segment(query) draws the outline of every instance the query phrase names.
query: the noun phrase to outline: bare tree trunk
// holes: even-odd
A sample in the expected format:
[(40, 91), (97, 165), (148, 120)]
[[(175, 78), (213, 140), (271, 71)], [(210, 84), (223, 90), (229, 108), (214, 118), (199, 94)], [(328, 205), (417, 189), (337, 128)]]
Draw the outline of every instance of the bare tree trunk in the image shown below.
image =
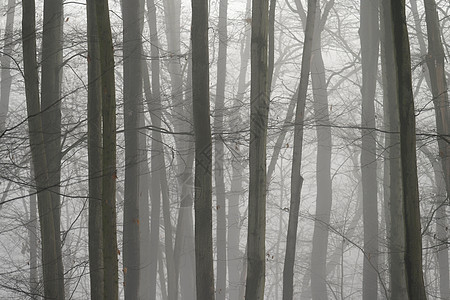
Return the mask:
[(29, 234), (30, 256), (30, 264), (29, 262), (30, 270), (30, 278), (29, 282), (30, 286), (30, 291), (31, 299), (36, 300), (38, 299), (40, 294), (39, 291), (38, 266), (38, 253), (37, 230), (37, 225), (38, 227), (37, 219), (36, 202), (37, 198), (36, 194), (36, 190), (32, 189), (30, 192), (30, 217), (28, 226)]
[(88, 65), (88, 150), (89, 172), (89, 256), (90, 277), (91, 299), (103, 299), (104, 286), (103, 285), (104, 278), (103, 267), (103, 258), (102, 213), (102, 125), (101, 121), (102, 101), (100, 59), (95, 1), (87, 1), (88, 53), (89, 58)]
[(395, 299), (404, 300), (408, 299), (407, 293), (404, 255), (405, 237), (402, 190), (401, 177), (400, 144), (399, 133), (400, 129), (398, 107), (396, 99), (396, 92), (395, 65), (393, 49), (392, 23), (390, 7), (390, 0), (383, 0), (381, 6), (381, 29), (382, 33), (381, 44), (381, 53), (383, 72), (383, 82), (384, 104), (387, 109), (387, 139), (386, 148), (388, 149), (389, 171), (389, 182), (387, 183), (389, 191), (389, 226), (388, 239), (389, 257), (390, 295), (391, 299)]
[(331, 132), (328, 109), (328, 99), (324, 64), (321, 49), (320, 7), (320, 3), (317, 3), (315, 30), (313, 42), (313, 50), (314, 54), (312, 60), (311, 72), (314, 102), (314, 115), (316, 122), (318, 146), (317, 151), (317, 163), (316, 167), (317, 181), (317, 189), (316, 212), (314, 226), (313, 240), (311, 262), (311, 287), (313, 300), (327, 299), (326, 267), (328, 243), (328, 226), (330, 221), (330, 217), (332, 201), (332, 186), (330, 170), (331, 164)]
[(11, 57), (13, 50), (13, 34), (16, 0), (8, 0), (7, 13), (4, 38), (3, 54), (0, 59), (1, 68), (0, 99), (0, 136), (5, 131), (6, 127), (6, 122), (8, 114), (9, 108), (10, 93), (12, 81), (12, 78), (10, 70), (11, 62)]
[(22, 1), (22, 33), (23, 55), (25, 87), (28, 119), (29, 135), (34, 173), (34, 177), (38, 198), (38, 207), (41, 230), (44, 297), (51, 299), (59, 299), (58, 271), (55, 235), (52, 200), (48, 187), (49, 183), (45, 150), (40, 110), (39, 91), (39, 81), (36, 57), (35, 1), (35, 0)]
[(301, 173), (302, 147), (303, 145), (303, 125), (304, 119), (306, 98), (307, 94), (312, 52), (312, 46), (315, 27), (316, 12), (317, 0), (309, 0), (304, 42), (302, 59), (301, 74), (297, 97), (297, 104), (294, 127), (294, 143), (292, 163), (291, 184), (291, 195), (286, 250), (283, 273), (283, 300), (289, 300), (293, 299), (293, 282), (294, 274), (295, 254), (297, 239), (297, 231), (299, 214), (301, 191), (303, 180)]
[(64, 273), (62, 259), (62, 255), (60, 231), (60, 195), (61, 161), (61, 104), (60, 97), (62, 66), (62, 46), (63, 24), (63, 0), (54, 1), (46, 0), (44, 3), (44, 12), (42, 45), (41, 80), (41, 106), (43, 134), (46, 151), (47, 165), (53, 210), (53, 218), (55, 230), (55, 236), (58, 271), (59, 298), (64, 300)]
[(377, 195), (377, 177), (376, 140), (375, 105), (374, 107), (377, 75), (379, 45), (378, 2), (369, 0), (361, 0), (360, 17), (360, 27), (359, 31), (361, 43), (362, 69), (362, 86), (361, 90), (362, 98), (362, 114), (361, 118), (362, 136), (361, 166), (363, 197), (364, 248), (363, 274), (363, 299), (377, 299), (378, 285), (378, 218)]
[(139, 167), (138, 160), (139, 156), (138, 147), (138, 127), (139, 113), (138, 109), (142, 94), (141, 57), (141, 20), (143, 15), (140, 14), (140, 0), (133, 0), (126, 3), (123, 7), (123, 23), (124, 29), (123, 33), (124, 47), (123, 53), (124, 57), (124, 112), (125, 146), (125, 184), (123, 234), (123, 258), (125, 299), (138, 299), (140, 280), (140, 270), (141, 266), (140, 262), (139, 207)]
[[(450, 120), (449, 111), (448, 88), (444, 63), (445, 55), (441, 39), (441, 34), (437, 9), (435, 0), (424, 0), (425, 8), (428, 39), (428, 46), (427, 65), (430, 77), (431, 88), (435, 110), (436, 123), (438, 138), (439, 155), (442, 167), (445, 183), (447, 198), (450, 196), (450, 147), (448, 137), (450, 133)], [(444, 245), (439, 247), (440, 292), (442, 298), (447, 299), (450, 297), (449, 277), (448, 248)], [(438, 211), (441, 218), (440, 222), (445, 219), (445, 206), (442, 206)], [(445, 234), (440, 227), (440, 238)], [(446, 237), (443, 241), (447, 241)]]
[(391, 15), (393, 27), (394, 53), (396, 69), (397, 93), (397, 100), (399, 109), (400, 123), (400, 140), (403, 195), (403, 209), (405, 217), (405, 260), (408, 295), (410, 299), (426, 299), (425, 286), (424, 288), (422, 261), (422, 246), (420, 216), (418, 185), (416, 159), (415, 119), (411, 77), (411, 67), (409, 42), (406, 24), (403, 20), (405, 20), (405, 0), (399, 1), (391, 1)]
[(114, 60), (111, 30), (109, 15), (108, 2), (105, 0), (96, 0), (96, 7), (97, 22), (100, 50), (101, 75), (102, 89), (102, 111), (103, 129), (102, 192), (102, 219), (103, 241), (104, 281), (104, 299), (113, 300), (118, 300), (118, 258), (116, 218), (116, 181), (117, 177), (116, 162), (116, 123), (114, 65)]
[(266, 144), (269, 103), (268, 68), (267, 60), (268, 16), (268, 0), (252, 0), (252, 26), (251, 49), (251, 87), (250, 140), (249, 159), (250, 171), (248, 216), (247, 261), (247, 274), (245, 299), (264, 299), (265, 272), (265, 241), (266, 209)]
[(195, 143), (195, 245), (196, 269), (196, 294), (198, 300), (212, 300), (215, 298), (214, 291), (214, 283), (212, 237), (212, 146), (210, 116), (209, 89), (208, 13), (208, 4), (207, 0), (192, 0), (192, 20), (191, 31), (192, 53), (192, 88), (194, 123)]
[(215, 182), (215, 191), (217, 202), (216, 208), (217, 214), (216, 245), (217, 252), (216, 281), (216, 296), (218, 300), (225, 300), (227, 283), (227, 234), (226, 211), (224, 168), (224, 146), (221, 133), (224, 131), (224, 121), (225, 108), (224, 104), (225, 98), (226, 71), (227, 55), (227, 12), (228, 0), (220, 0), (219, 7), (219, 21), (218, 25), (219, 45), (217, 67), (217, 79), (215, 103), (214, 116), (214, 129), (217, 134), (214, 141), (215, 153), (215, 166), (214, 170)]
[[(239, 292), (245, 281), (241, 281), (241, 272), (244, 268), (242, 262), (245, 258), (240, 250), (240, 239), (241, 215), (239, 210), (241, 198), (243, 194), (243, 179), (244, 159), (240, 147), (240, 143), (235, 142), (232, 148), (232, 158), (231, 165), (232, 169), (231, 188), (230, 194), (228, 200), (228, 210), (227, 225), (228, 229), (227, 240), (228, 245), (227, 250), (228, 265), (229, 285), (229, 299), (243, 299), (239, 296)], [(233, 107), (230, 111), (231, 116), (229, 122), (233, 129), (237, 124), (242, 124), (241, 112), (240, 107), (245, 94), (246, 84), (246, 76), (248, 65), (250, 50), (250, 44), (251, 38), (249, 30), (245, 34), (241, 45), (240, 66), (240, 70), (238, 80), (238, 89), (233, 102)], [(246, 9), (248, 15), (250, 11), (251, 0), (247, 0)], [(237, 141), (241, 138), (238, 133), (232, 136)]]

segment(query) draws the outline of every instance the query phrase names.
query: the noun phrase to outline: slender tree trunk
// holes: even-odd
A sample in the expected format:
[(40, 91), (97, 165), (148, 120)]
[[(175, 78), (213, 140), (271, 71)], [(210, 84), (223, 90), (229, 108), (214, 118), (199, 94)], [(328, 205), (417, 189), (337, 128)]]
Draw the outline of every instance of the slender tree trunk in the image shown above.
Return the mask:
[(420, 216), (418, 185), (416, 159), (415, 119), (412, 89), (410, 52), (408, 35), (405, 21), (405, 0), (399, 1), (391, 1), (391, 15), (393, 27), (394, 53), (396, 70), (397, 94), (397, 100), (399, 109), (400, 123), (400, 141), (403, 196), (403, 208), (405, 219), (405, 256), (406, 276), (408, 295), (410, 299), (426, 299), (426, 296), (423, 277), (422, 258), (422, 246)]
[[(435, 0), (424, 0), (427, 26), (428, 42), (428, 46), (427, 65), (430, 77), (431, 88), (435, 110), (436, 123), (438, 138), (439, 155), (442, 167), (446, 190), (447, 198), (450, 194), (450, 147), (448, 138), (450, 133), (450, 120), (449, 111), (448, 88), (444, 63), (445, 55), (441, 39), (441, 33), (439, 23), (439, 19)], [(447, 299), (450, 297), (449, 276), (448, 249), (445, 245), (439, 247), (440, 291), (442, 299)], [(437, 221), (442, 223), (443, 218), (446, 214), (444, 205), (437, 210), (442, 220)], [(442, 231), (442, 227), (437, 226), (440, 232), (440, 238), (446, 233)], [(443, 241), (447, 241), (446, 237)]]
[(104, 299), (113, 300), (118, 299), (118, 258), (116, 216), (116, 181), (117, 177), (116, 162), (116, 119), (114, 67), (114, 60), (111, 30), (109, 15), (108, 2), (105, 0), (96, 0), (96, 12), (100, 51), (102, 94), (103, 145), (102, 159), (102, 219), (103, 241), (104, 283)]
[(6, 127), (6, 122), (8, 114), (9, 108), (10, 89), (11, 91), (12, 78), (10, 70), (11, 62), (11, 57), (13, 50), (13, 34), (16, 0), (8, 0), (7, 13), (5, 27), (3, 53), (0, 60), (1, 68), (0, 99), (0, 136), (5, 131)]
[(362, 79), (363, 81), (361, 90), (362, 98), (362, 114), (361, 118), (362, 136), (361, 164), (363, 199), (364, 246), (363, 279), (363, 299), (376, 299), (378, 286), (378, 218), (377, 195), (377, 162), (376, 155), (375, 106), (374, 108), (377, 73), (379, 47), (378, 2), (369, 0), (361, 0), (360, 19), (360, 27), (359, 31), (361, 43), (362, 69)]
[(123, 23), (124, 29), (123, 33), (124, 45), (123, 53), (124, 57), (124, 112), (125, 146), (125, 187), (124, 206), (123, 259), (124, 281), (125, 299), (138, 299), (140, 280), (140, 270), (141, 266), (140, 262), (139, 215), (139, 167), (138, 160), (139, 156), (138, 147), (138, 128), (139, 112), (138, 110), (142, 95), (141, 54), (141, 27), (140, 0), (130, 0), (123, 7)]
[(307, 94), (311, 61), (313, 36), (314, 36), (317, 0), (309, 0), (307, 18), (304, 41), (300, 81), (297, 96), (297, 104), (294, 127), (294, 142), (291, 179), (291, 195), (286, 250), (283, 273), (283, 300), (289, 300), (293, 299), (293, 282), (294, 274), (295, 254), (297, 239), (297, 231), (299, 214), (301, 190), (303, 181), (301, 174), (302, 146), (303, 144), (303, 125), (304, 119), (306, 98)]
[(61, 161), (61, 104), (60, 97), (62, 66), (62, 46), (63, 24), (63, 0), (54, 1), (46, 0), (44, 4), (43, 30), (42, 45), (41, 80), (41, 101), (42, 125), (44, 130), (43, 134), (46, 151), (47, 165), (52, 202), (55, 227), (55, 236), (58, 271), (59, 298), (64, 300), (64, 273), (62, 259), (62, 255), (60, 231), (60, 195)]
[(194, 123), (195, 143), (195, 242), (197, 300), (212, 300), (215, 298), (214, 291), (214, 283), (212, 237), (212, 146), (210, 116), (209, 89), (208, 13), (208, 4), (207, 0), (192, 0), (192, 20), (191, 31), (192, 53), (192, 88)]
[(37, 227), (38, 229), (37, 217), (36, 202), (37, 198), (36, 194), (36, 190), (32, 189), (30, 199), (30, 217), (28, 226), (29, 234), (30, 256), (30, 278), (29, 282), (30, 286), (30, 294), (32, 300), (37, 300), (39, 296), (39, 290), (38, 267), (38, 250)]
[[(231, 188), (230, 194), (228, 200), (228, 210), (227, 225), (228, 229), (227, 240), (228, 245), (227, 249), (229, 284), (229, 299), (239, 299), (239, 292), (244, 284), (241, 280), (241, 272), (244, 269), (242, 263), (245, 259), (240, 249), (240, 239), (241, 217), (239, 208), (241, 199), (243, 195), (243, 177), (244, 161), (240, 146), (240, 142), (235, 142), (232, 147), (232, 158), (231, 165), (232, 169)], [(246, 86), (246, 76), (248, 65), (250, 50), (250, 40), (251, 42), (250, 29), (245, 34), (241, 45), (240, 66), (240, 70), (238, 80), (238, 89), (235, 97), (233, 101), (233, 109), (230, 109), (231, 115), (229, 123), (234, 130), (238, 124), (242, 124), (241, 111), (240, 107), (244, 97)], [(247, 0), (246, 9), (247, 15), (250, 11), (251, 0)], [(241, 138), (239, 134), (234, 134), (233, 139), (237, 141)]]
[(387, 183), (389, 187), (389, 226), (388, 241), (389, 255), (390, 295), (391, 299), (395, 299), (404, 300), (408, 299), (406, 286), (404, 254), (405, 240), (402, 188), (401, 179), (400, 142), (399, 132), (400, 130), (398, 106), (396, 99), (396, 89), (395, 67), (392, 30), (392, 23), (390, 7), (390, 0), (383, 0), (381, 6), (381, 53), (383, 72), (383, 84), (384, 104), (387, 108), (387, 133), (388, 142), (385, 144), (388, 150), (389, 170), (389, 182)]
[(251, 101), (250, 124), (250, 147), (249, 152), (250, 162), (249, 203), (248, 207), (247, 270), (247, 274), (245, 299), (264, 299), (265, 272), (265, 241), (266, 209), (266, 144), (269, 103), (268, 69), (267, 58), (267, 44), (268, 32), (267, 28), (268, 20), (268, 0), (253, 0), (252, 5), (252, 26), (251, 49), (251, 93), (250, 97)]
[(58, 271), (55, 235), (52, 200), (48, 187), (49, 183), (45, 150), (40, 110), (39, 91), (39, 81), (36, 57), (35, 1), (35, 0), (27, 0), (22, 2), (22, 37), (25, 87), (27, 107), (29, 134), (34, 176), (38, 198), (38, 206), (41, 231), (42, 255), (44, 297), (48, 299), (59, 299)]
[(89, 174), (89, 257), (90, 277), (91, 299), (103, 299), (103, 282), (104, 278), (103, 267), (103, 258), (102, 215), (102, 125), (101, 121), (102, 101), (100, 60), (95, 2), (91, 0), (87, 2), (88, 42), (88, 148)]
[(330, 170), (331, 162), (331, 132), (328, 109), (328, 99), (324, 64), (322, 56), (321, 47), (320, 16), (320, 3), (317, 3), (315, 30), (313, 42), (313, 48), (314, 54), (312, 60), (311, 72), (314, 102), (314, 114), (316, 122), (318, 146), (317, 151), (317, 163), (316, 167), (317, 181), (317, 196), (311, 262), (311, 287), (313, 300), (327, 299), (326, 267), (328, 243), (328, 225), (330, 221), (330, 217), (332, 201), (332, 186)]
[(224, 146), (221, 133), (224, 129), (225, 101), (226, 68), (227, 58), (227, 12), (228, 0), (220, 0), (219, 7), (219, 22), (218, 26), (219, 42), (217, 69), (217, 79), (215, 103), (214, 118), (214, 129), (217, 134), (214, 141), (215, 153), (215, 166), (214, 170), (215, 182), (215, 192), (217, 201), (216, 208), (217, 213), (216, 246), (217, 250), (216, 283), (216, 296), (218, 300), (225, 300), (226, 293), (227, 277), (227, 234), (225, 189), (224, 166)]

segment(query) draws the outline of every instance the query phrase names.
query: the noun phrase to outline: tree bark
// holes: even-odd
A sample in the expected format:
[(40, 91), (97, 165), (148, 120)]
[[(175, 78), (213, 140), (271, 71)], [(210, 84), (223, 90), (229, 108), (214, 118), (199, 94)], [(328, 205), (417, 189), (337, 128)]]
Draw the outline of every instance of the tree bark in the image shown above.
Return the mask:
[(359, 32), (361, 44), (362, 70), (362, 86), (361, 90), (362, 98), (362, 114), (361, 118), (362, 138), (361, 166), (363, 197), (364, 250), (363, 273), (363, 299), (377, 299), (378, 277), (378, 229), (377, 184), (376, 132), (375, 113), (375, 105), (374, 107), (378, 64), (379, 46), (378, 2), (369, 0), (361, 0), (360, 17), (360, 27)]
[(118, 258), (116, 216), (116, 181), (117, 177), (116, 162), (116, 118), (114, 64), (114, 53), (109, 15), (108, 3), (107, 0), (98, 0), (96, 3), (96, 12), (99, 41), (101, 72), (102, 94), (103, 147), (102, 159), (102, 220), (103, 242), (104, 282), (104, 299), (113, 300), (118, 299)]
[(405, 218), (405, 259), (407, 288), (409, 299), (426, 299), (426, 296), (423, 277), (422, 258), (422, 247), (420, 215), (416, 157), (415, 119), (412, 89), (410, 52), (408, 35), (405, 21), (405, 0), (399, 1), (391, 1), (391, 15), (393, 27), (394, 53), (396, 72), (395, 71), (397, 86), (397, 100), (399, 109), (400, 125), (400, 137), (403, 201), (403, 210)]
[(318, 146), (317, 151), (316, 176), (317, 184), (316, 213), (315, 217), (311, 261), (311, 288), (313, 300), (327, 299), (326, 263), (327, 259), (328, 239), (328, 226), (330, 221), (330, 217), (332, 202), (332, 186), (330, 170), (331, 164), (331, 147), (332, 149), (331, 132), (328, 108), (328, 98), (325, 74), (325, 69), (321, 49), (321, 29), (319, 24), (324, 22), (321, 18), (320, 3), (317, 3), (316, 19), (313, 43), (313, 48), (314, 54), (312, 60), (311, 72), (314, 102), (314, 117), (316, 121), (317, 140)]
[(292, 163), (291, 184), (291, 196), (289, 214), (289, 218), (286, 247), (286, 252), (283, 273), (283, 300), (289, 300), (293, 299), (293, 282), (294, 274), (295, 254), (297, 239), (297, 231), (299, 214), (301, 191), (303, 180), (301, 173), (302, 147), (303, 145), (303, 126), (308, 85), (311, 62), (313, 37), (314, 36), (317, 0), (309, 0), (303, 50), (301, 72), (300, 80), (297, 97), (297, 103), (294, 127), (294, 143)]
[(196, 270), (196, 288), (198, 300), (212, 300), (215, 298), (214, 291), (214, 283), (212, 237), (212, 146), (210, 116), (209, 89), (208, 13), (208, 4), (207, 0), (192, 0), (192, 22), (191, 31), (192, 53), (192, 90), (194, 123), (195, 145), (195, 244)]
[(219, 42), (219, 46), (217, 64), (217, 79), (215, 103), (214, 116), (214, 128), (216, 135), (214, 142), (215, 154), (215, 166), (214, 170), (215, 186), (217, 219), (216, 240), (217, 257), (216, 276), (216, 296), (218, 300), (225, 300), (226, 293), (227, 277), (227, 234), (225, 189), (224, 166), (225, 156), (223, 138), (221, 133), (224, 131), (225, 99), (226, 70), (227, 56), (227, 12), (228, 0), (220, 0), (219, 7), (219, 22), (218, 26)]
[(104, 287), (103, 258), (102, 214), (102, 119), (101, 121), (102, 107), (101, 72), (98, 34), (97, 27), (97, 21), (94, 1), (87, 1), (88, 53), (88, 146), (89, 176), (89, 244), (89, 257), (90, 277), (91, 299), (104, 299), (103, 291)]
[(34, 177), (38, 198), (38, 204), (39, 218), (41, 229), (42, 255), (44, 297), (48, 299), (59, 299), (58, 271), (57, 256), (53, 215), (52, 197), (47, 187), (49, 183), (45, 150), (40, 110), (39, 91), (39, 81), (36, 57), (35, 0), (27, 0), (22, 2), (22, 37), (25, 86), (30, 144), (32, 157), (32, 161), (34, 172)]
[(11, 62), (11, 57), (13, 50), (13, 36), (15, 9), (16, 4), (15, 0), (8, 0), (7, 13), (5, 27), (4, 39), (3, 54), (0, 60), (1, 68), (0, 99), (0, 136), (4, 132), (6, 128), (6, 124), (9, 108), (10, 93), (12, 81), (12, 78), (10, 70)]
[(249, 189), (247, 255), (247, 274), (245, 299), (264, 299), (265, 272), (265, 241), (266, 209), (266, 148), (267, 128), (269, 105), (269, 96), (267, 50), (268, 28), (268, 0), (252, 0), (252, 25), (251, 48), (251, 88), (250, 99), (251, 103), (250, 122), (250, 139), (249, 158), (250, 174)]
[(140, 270), (141, 266), (140, 262), (139, 207), (139, 166), (138, 137), (139, 103), (142, 98), (141, 54), (141, 31), (140, 0), (132, 0), (123, 5), (123, 23), (124, 29), (123, 33), (124, 77), (124, 122), (125, 144), (125, 187), (123, 224), (124, 228), (123, 237), (123, 259), (124, 281), (124, 289), (125, 299), (138, 299), (140, 280)]

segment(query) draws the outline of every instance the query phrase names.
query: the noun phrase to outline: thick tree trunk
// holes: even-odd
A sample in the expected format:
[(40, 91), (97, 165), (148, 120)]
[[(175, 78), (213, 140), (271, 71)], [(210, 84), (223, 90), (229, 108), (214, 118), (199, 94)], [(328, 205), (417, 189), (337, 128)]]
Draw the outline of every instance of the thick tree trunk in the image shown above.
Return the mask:
[(215, 168), (214, 168), (216, 203), (217, 218), (216, 241), (217, 257), (216, 276), (216, 296), (218, 300), (225, 300), (227, 281), (227, 234), (225, 189), (224, 166), (225, 155), (224, 150), (224, 145), (221, 134), (224, 130), (225, 98), (226, 71), (227, 55), (227, 12), (228, 0), (221, 0), (219, 4), (219, 22), (218, 27), (219, 41), (219, 45), (217, 67), (217, 79), (215, 103), (214, 116), (214, 129), (217, 134), (214, 141), (215, 155)]
[(44, 296), (49, 299), (59, 299), (58, 271), (57, 256), (55, 236), (55, 226), (53, 218), (53, 210), (51, 194), (47, 187), (49, 183), (45, 150), (40, 110), (39, 91), (39, 81), (36, 57), (35, 1), (33, 0), (22, 1), (22, 34), (23, 56), (25, 87), (28, 119), (29, 135), (34, 176), (38, 198), (38, 207), (41, 232)]
[(139, 204), (139, 167), (138, 160), (139, 156), (138, 147), (138, 138), (139, 102), (141, 101), (142, 93), (141, 60), (141, 31), (140, 0), (132, 0), (123, 5), (123, 21), (124, 29), (123, 33), (124, 77), (124, 115), (125, 149), (125, 187), (123, 224), (124, 228), (123, 237), (123, 262), (125, 299), (138, 299), (140, 280), (140, 265)]
[(426, 296), (423, 277), (422, 258), (422, 244), (419, 199), (416, 158), (415, 119), (412, 89), (410, 52), (408, 35), (405, 21), (405, 0), (399, 1), (391, 1), (391, 15), (393, 27), (394, 53), (396, 70), (397, 94), (397, 100), (399, 109), (400, 125), (400, 137), (403, 201), (403, 210), (405, 218), (405, 256), (406, 276), (408, 295), (410, 299), (426, 299)]
[(102, 94), (103, 145), (102, 176), (102, 220), (103, 242), (104, 282), (104, 299), (113, 300), (118, 300), (118, 258), (116, 216), (116, 181), (117, 177), (116, 162), (116, 116), (114, 68), (114, 58), (111, 29), (109, 15), (108, 2), (105, 0), (96, 0), (96, 12), (100, 51)]
[(389, 257), (390, 295), (391, 299), (395, 299), (404, 300), (408, 299), (407, 293), (405, 273), (404, 250), (405, 245), (403, 203), (401, 177), (400, 144), (399, 133), (400, 130), (398, 106), (396, 99), (396, 88), (395, 67), (392, 30), (392, 23), (390, 7), (390, 0), (383, 0), (381, 4), (381, 53), (383, 72), (383, 81), (384, 105), (387, 110), (386, 129), (388, 130), (386, 148), (388, 149), (389, 171), (388, 191), (389, 197), (388, 201), (389, 209), (389, 226), (388, 239)]
[(313, 240), (311, 262), (311, 288), (313, 300), (327, 299), (326, 267), (328, 243), (328, 225), (330, 221), (330, 217), (332, 201), (332, 186), (330, 170), (331, 164), (331, 132), (328, 109), (328, 98), (325, 74), (325, 69), (321, 49), (320, 15), (321, 17), (319, 2), (317, 6), (315, 25), (315, 30), (313, 42), (313, 48), (314, 54), (312, 60), (311, 72), (314, 102), (314, 115), (316, 122), (317, 140), (318, 140), (316, 172), (317, 180), (317, 189), (316, 212), (314, 226)]
[(297, 239), (297, 231), (299, 214), (301, 190), (303, 181), (301, 174), (302, 146), (303, 144), (303, 125), (304, 119), (306, 98), (307, 94), (311, 61), (313, 36), (314, 36), (317, 0), (308, 0), (308, 12), (305, 32), (300, 80), (297, 97), (297, 104), (294, 127), (294, 142), (291, 179), (291, 195), (289, 214), (289, 218), (285, 257), (283, 273), (283, 300), (289, 300), (293, 299), (293, 285), (295, 258), (295, 254)]
[(192, 53), (192, 89), (194, 122), (195, 144), (195, 244), (196, 270), (196, 288), (198, 300), (212, 300), (215, 298), (214, 289), (213, 255), (212, 242), (212, 146), (210, 116), (209, 89), (208, 13), (208, 4), (207, 0), (192, 0), (192, 20), (191, 31)]
[(39, 288), (38, 265), (38, 247), (37, 230), (38, 228), (36, 203), (37, 201), (36, 190), (31, 189), (30, 194), (30, 215), (28, 227), (29, 235), (30, 257), (29, 265), (30, 267), (30, 277), (29, 281), (30, 289), (30, 295), (32, 300), (37, 300), (39, 297)]
[(101, 119), (102, 109), (101, 72), (96, 13), (95, 1), (87, 1), (88, 53), (88, 145), (89, 177), (89, 224), (88, 228), (89, 234), (89, 257), (90, 277), (91, 299), (103, 299), (103, 282), (104, 278), (103, 267), (103, 258), (102, 213), (102, 126)]
[(10, 70), (11, 62), (11, 57), (13, 49), (13, 39), (14, 31), (13, 33), (16, 1), (14, 0), (8, 0), (6, 23), (5, 24), (4, 39), (3, 54), (0, 59), (1, 68), (0, 99), (0, 135), (2, 135), (6, 128), (6, 122), (8, 114), (9, 108), (10, 93), (12, 81), (12, 78)]
[(361, 90), (362, 98), (362, 114), (361, 118), (362, 136), (361, 164), (363, 199), (364, 251), (363, 274), (363, 299), (377, 299), (378, 277), (378, 233), (377, 178), (376, 139), (375, 106), (374, 108), (379, 48), (378, 2), (369, 0), (361, 0), (360, 17), (360, 27), (359, 31), (361, 44), (362, 68), (362, 86)]
[(245, 299), (264, 299), (265, 273), (265, 241), (266, 209), (266, 144), (269, 103), (268, 69), (267, 56), (267, 44), (268, 32), (267, 28), (268, 20), (268, 0), (253, 0), (252, 5), (252, 26), (251, 49), (251, 92), (250, 99), (251, 103), (250, 122), (250, 135), (249, 162), (250, 168), (249, 191), (248, 219), (247, 258), (247, 274)]
[(46, 151), (47, 165), (49, 180), (49, 185), (51, 193), (54, 219), (56, 249), (57, 254), (59, 295), (61, 300), (64, 300), (64, 273), (62, 259), (62, 255), (60, 231), (60, 195), (61, 161), (61, 104), (60, 97), (62, 66), (62, 46), (63, 24), (63, 0), (54, 1), (46, 0), (44, 4), (43, 30), (42, 43), (41, 82), (41, 101), (42, 125), (44, 130), (43, 134)]

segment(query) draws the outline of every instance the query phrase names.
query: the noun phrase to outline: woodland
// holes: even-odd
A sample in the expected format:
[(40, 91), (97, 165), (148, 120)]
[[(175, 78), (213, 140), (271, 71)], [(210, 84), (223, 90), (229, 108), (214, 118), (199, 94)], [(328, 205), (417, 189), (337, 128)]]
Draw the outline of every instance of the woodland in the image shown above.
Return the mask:
[(446, 0), (181, 0), (0, 0), (0, 299), (211, 300), (309, 299), (313, 300), (376, 299), (403, 300), (450, 299), (449, 235), (450, 159), (450, 105), (448, 96), (450, 71), (450, 2)]

